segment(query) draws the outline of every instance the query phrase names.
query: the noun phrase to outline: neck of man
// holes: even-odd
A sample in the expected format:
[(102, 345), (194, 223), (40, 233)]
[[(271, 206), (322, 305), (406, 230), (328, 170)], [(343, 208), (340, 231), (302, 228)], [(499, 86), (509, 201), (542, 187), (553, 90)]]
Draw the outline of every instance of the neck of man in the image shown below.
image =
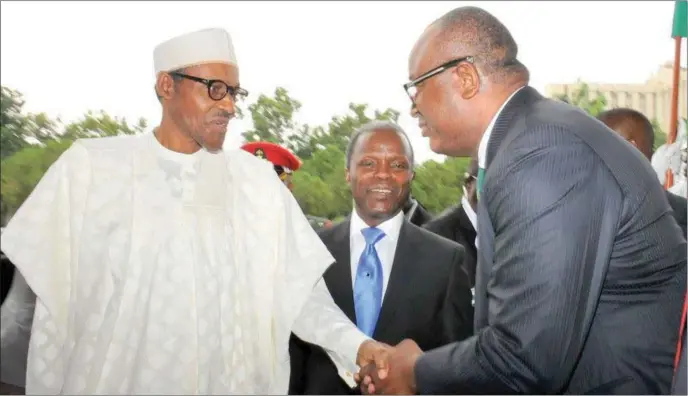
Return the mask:
[(170, 118), (163, 115), (160, 125), (153, 131), (156, 138), (162, 146), (172, 151), (185, 154), (192, 154), (201, 149), (200, 145), (193, 139), (182, 132), (179, 128)]
[(514, 92), (528, 84), (524, 80), (519, 79), (503, 84), (493, 84), (487, 87), (484, 97), (486, 99), (479, 105), (483, 110), (484, 108), (482, 121), (481, 136), (501, 107)]
[(400, 208), (391, 214), (379, 214), (378, 216), (368, 215), (363, 214), (357, 207), (356, 211), (358, 215), (368, 227), (376, 227), (382, 223), (392, 218), (398, 214), (402, 210)]

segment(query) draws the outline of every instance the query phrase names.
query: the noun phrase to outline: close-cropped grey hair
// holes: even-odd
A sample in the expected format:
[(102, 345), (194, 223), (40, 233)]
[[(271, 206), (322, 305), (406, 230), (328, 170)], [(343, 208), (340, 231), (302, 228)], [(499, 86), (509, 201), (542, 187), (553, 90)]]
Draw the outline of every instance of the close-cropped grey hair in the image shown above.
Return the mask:
[(525, 81), (529, 81), (529, 70), (517, 59), (518, 53), (518, 46), (507, 27), (493, 15), (479, 7), (469, 6), (463, 6), (450, 11), (441, 17), (435, 22), (441, 30), (440, 39), (440, 45), (444, 50), (457, 56), (472, 55), (475, 59), (475, 63), (480, 66), (484, 75), (497, 82), (504, 82), (511, 76), (519, 76)]
[(415, 164), (413, 148), (409, 138), (405, 131), (397, 124), (391, 121), (375, 120), (367, 123), (358, 128), (352, 135), (346, 150), (345, 157), (345, 163), (346, 169), (349, 169), (353, 152), (355, 149), (358, 141), (362, 135), (379, 130), (393, 130), (401, 137), (406, 147), (409, 159), (410, 165), (413, 168)]

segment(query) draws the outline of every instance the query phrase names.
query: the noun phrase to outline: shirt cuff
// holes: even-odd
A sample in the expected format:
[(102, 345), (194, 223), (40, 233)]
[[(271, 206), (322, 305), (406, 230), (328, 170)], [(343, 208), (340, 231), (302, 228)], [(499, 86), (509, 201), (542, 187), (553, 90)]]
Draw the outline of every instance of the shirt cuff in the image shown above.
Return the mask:
[(345, 357), (336, 353), (328, 351), (328, 354), (335, 365), (339, 376), (352, 388), (358, 386), (354, 380), (354, 374), (358, 372), (359, 369), (356, 363), (359, 348), (363, 342), (372, 339), (361, 332), (352, 332), (341, 339), (340, 341), (343, 353), (347, 353)]

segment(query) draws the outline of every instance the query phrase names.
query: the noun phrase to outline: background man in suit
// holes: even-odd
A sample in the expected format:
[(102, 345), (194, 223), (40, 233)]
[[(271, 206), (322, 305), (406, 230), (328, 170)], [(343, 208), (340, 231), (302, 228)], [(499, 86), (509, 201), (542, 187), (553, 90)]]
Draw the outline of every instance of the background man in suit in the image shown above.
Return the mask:
[[(597, 118), (611, 129), (617, 133), (634, 146), (651, 162), (653, 153), (654, 130), (650, 121), (641, 113), (635, 110), (628, 108), (617, 108), (600, 113)], [(683, 232), (684, 237), (686, 237), (687, 210), (688, 208), (686, 198), (666, 191), (666, 195), (673, 213)]]
[(406, 219), (413, 224), (420, 227), (427, 222), (432, 219), (432, 215), (425, 209), (420, 202), (413, 197), (409, 193), (408, 197), (405, 203), (402, 208)]
[[(457, 244), (417, 227), (405, 219), (402, 209), (413, 177), (413, 152), (407, 136), (396, 124), (385, 122), (373, 122), (365, 125), (353, 135), (346, 153), (346, 181), (350, 186), (354, 202), (354, 209), (348, 219), (327, 230), (318, 232), (336, 261), (323, 276), (335, 302), (362, 331), (376, 340), (390, 344), (395, 344), (406, 338), (412, 338), (423, 349), (430, 349), (471, 336), (473, 325), (471, 298), (467, 277), (459, 270), (462, 258), (462, 248)], [(290, 393), (325, 394), (348, 394), (356, 383), (345, 384), (321, 347), (294, 341), (306, 349), (304, 363), (300, 366), (292, 365), (292, 381)], [(293, 364), (302, 359), (294, 359)]]
[[(467, 156), (478, 147), (478, 220), (479, 254), (475, 292), (475, 336), (423, 354), (412, 341), (407, 339), (388, 352), (388, 369), (377, 371), (377, 385), (364, 388), (392, 393), (451, 394), (519, 393), (534, 394), (667, 394), (671, 387), (673, 359), (686, 283), (686, 244), (654, 172), (642, 155), (596, 120), (575, 107), (543, 97), (530, 87), (528, 70), (517, 58), (517, 45), (506, 27), (490, 14), (477, 7), (462, 7), (449, 12), (426, 29), (410, 54), (409, 73), (412, 81), (405, 85), (414, 104), (413, 110), (433, 151), (454, 156)], [(364, 385), (372, 380), (364, 369)]]
[(459, 204), (449, 208), (435, 218), (425, 224), (423, 228), (458, 243), (464, 247), (464, 259), (461, 267), (468, 277), (472, 288), (475, 283), (475, 272), (477, 260), (476, 238), (477, 222), (477, 215), (475, 210), (477, 206), (477, 195), (476, 184), (478, 167), (477, 158), (474, 156), (469, 164), (468, 168), (463, 176), (462, 181), (463, 195)]

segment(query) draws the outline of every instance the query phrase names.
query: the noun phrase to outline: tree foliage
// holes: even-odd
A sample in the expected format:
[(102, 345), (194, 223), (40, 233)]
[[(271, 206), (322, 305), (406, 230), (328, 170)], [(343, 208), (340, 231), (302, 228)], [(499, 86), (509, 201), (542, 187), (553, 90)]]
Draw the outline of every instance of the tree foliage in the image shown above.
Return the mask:
[(58, 119), (52, 120), (43, 113), (29, 114), (23, 112), (24, 101), (20, 92), (2, 86), (2, 101), (0, 117), (2, 121), (0, 143), (2, 153), (0, 181), (0, 217), (3, 223), (11, 216), (31, 192), (47, 170), (54, 162), (76, 139), (85, 138), (112, 136), (124, 134), (129, 135), (139, 133), (146, 129), (146, 120), (140, 119), (135, 125), (129, 125), (125, 119), (110, 116), (104, 111), (88, 112), (80, 119), (65, 125)]
[(0, 108), (0, 160), (8, 157), (32, 143), (43, 142), (53, 139), (55, 137), (57, 128), (57, 122), (49, 119), (44, 113), (34, 114), (24, 114), (23, 111), (24, 102), (22, 94), (3, 85), (1, 89)]
[(607, 109), (607, 100), (601, 93), (597, 92), (593, 95), (590, 91), (589, 85), (579, 80), (577, 83), (577, 89), (568, 95), (566, 94), (558, 95), (556, 98), (565, 102), (580, 108), (592, 116), (595, 117)]

